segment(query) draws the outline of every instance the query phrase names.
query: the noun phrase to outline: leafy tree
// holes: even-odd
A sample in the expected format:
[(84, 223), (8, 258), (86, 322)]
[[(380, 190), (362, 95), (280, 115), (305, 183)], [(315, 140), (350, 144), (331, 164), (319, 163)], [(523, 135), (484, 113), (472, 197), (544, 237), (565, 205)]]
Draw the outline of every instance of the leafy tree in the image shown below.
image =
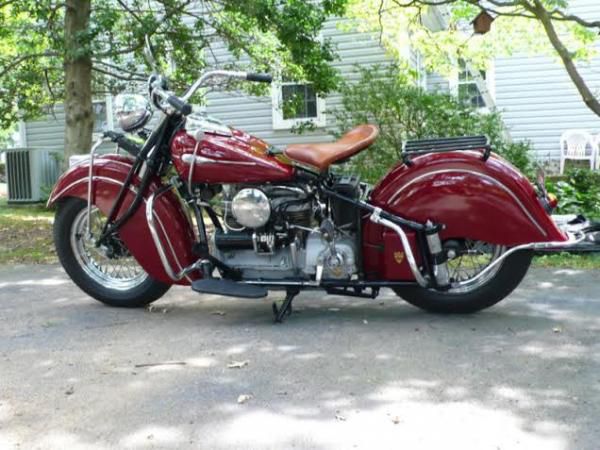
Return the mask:
[[(400, 58), (406, 58), (408, 44), (422, 55), (426, 68), (447, 75), (456, 69), (458, 59), (469, 61), (475, 70), (484, 68), (494, 56), (520, 51), (544, 52), (558, 56), (587, 107), (600, 117), (600, 102), (581, 75), (576, 63), (579, 59), (584, 61), (596, 54), (595, 47), (599, 42), (600, 21), (587, 20), (570, 12), (570, 6), (575, 1), (563, 0), (348, 0), (348, 15), (359, 20), (363, 29), (378, 31), (383, 44)], [(473, 33), (472, 21), (480, 12), (485, 12), (496, 18), (490, 31), (485, 35)], [(440, 29), (432, 29), (431, 25), (436, 18), (445, 23)]]
[(397, 65), (390, 65), (385, 67), (377, 66), (371, 68), (357, 67), (358, 82), (343, 82), (340, 88), (342, 99), (340, 106), (330, 112), (335, 116), (338, 135), (355, 125), (362, 123), (374, 123), (380, 128), (380, 135), (373, 148), (359, 155), (349, 163), (351, 171), (358, 171), (367, 181), (376, 181), (394, 164), (400, 159), (403, 142), (409, 139), (417, 139), (471, 135), (487, 135), (494, 150), (504, 156), (526, 174), (532, 176), (532, 163), (528, 155), (530, 147), (527, 143), (510, 143), (505, 140), (501, 116), (496, 112), (484, 113), (449, 94), (436, 92), (429, 92), (417, 86), (408, 71)]
[(20, 117), (27, 119), (43, 113), (45, 105), (64, 101), (66, 116), (65, 156), (84, 151), (90, 147), (93, 126), (92, 99), (94, 95), (117, 92), (145, 80), (148, 72), (143, 59), (144, 35), (151, 35), (159, 55), (168, 55), (170, 67), (174, 68), (171, 78), (171, 88), (176, 90), (188, 85), (208, 65), (223, 65), (212, 57), (212, 47), (217, 41), (224, 42), (237, 59), (236, 68), (248, 67), (256, 70), (281, 72), (289, 77), (311, 81), (318, 92), (326, 92), (336, 85), (337, 75), (329, 64), (335, 56), (330, 42), (320, 40), (318, 35), (326, 18), (331, 14), (342, 15), (345, 0), (323, 0), (312, 2), (293, 0), (212, 0), (158, 0), (150, 2), (142, 0), (0, 0), (0, 128), (10, 126)]

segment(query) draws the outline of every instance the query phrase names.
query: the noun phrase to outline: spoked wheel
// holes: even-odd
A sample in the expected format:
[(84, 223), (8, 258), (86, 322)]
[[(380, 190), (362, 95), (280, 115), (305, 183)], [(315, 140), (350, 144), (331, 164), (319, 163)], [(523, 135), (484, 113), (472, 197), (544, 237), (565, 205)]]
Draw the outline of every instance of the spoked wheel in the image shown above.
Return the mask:
[(514, 253), (486, 272), (487, 267), (501, 256), (508, 248), (484, 242), (465, 239), (457, 239), (444, 242), (444, 249), (448, 257), (448, 267), (453, 287), (449, 290), (444, 292), (419, 287), (399, 288), (395, 290), (398, 295), (411, 304), (428, 311), (438, 313), (472, 313), (489, 307), (497, 303), (509, 295), (520, 283), (527, 272), (532, 258), (532, 253), (526, 251)]
[(94, 236), (98, 236), (102, 229), (105, 218), (97, 208), (93, 208), (90, 217), (91, 226), (88, 234), (87, 202), (77, 198), (70, 198), (61, 204), (57, 213), (54, 228), (54, 238), (59, 260), (70, 277), (82, 290), (97, 300), (112, 306), (125, 307), (138, 307), (146, 305), (158, 299), (169, 289), (170, 285), (153, 280), (143, 269), (131, 255), (118, 236), (111, 237), (106, 244), (96, 247)]

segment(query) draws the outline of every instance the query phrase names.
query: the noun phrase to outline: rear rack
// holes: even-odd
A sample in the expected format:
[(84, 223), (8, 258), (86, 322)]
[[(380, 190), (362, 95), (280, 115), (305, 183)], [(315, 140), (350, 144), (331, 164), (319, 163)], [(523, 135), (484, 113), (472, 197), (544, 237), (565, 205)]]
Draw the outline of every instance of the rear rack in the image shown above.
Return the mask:
[(467, 151), (478, 150), (482, 151), (482, 157), (483, 161), (487, 160), (491, 153), (491, 148), (488, 136), (468, 136), (466, 137), (444, 138), (405, 141), (403, 145), (402, 154), (402, 159), (405, 164), (409, 166), (413, 164), (410, 157), (424, 154), (460, 151)]

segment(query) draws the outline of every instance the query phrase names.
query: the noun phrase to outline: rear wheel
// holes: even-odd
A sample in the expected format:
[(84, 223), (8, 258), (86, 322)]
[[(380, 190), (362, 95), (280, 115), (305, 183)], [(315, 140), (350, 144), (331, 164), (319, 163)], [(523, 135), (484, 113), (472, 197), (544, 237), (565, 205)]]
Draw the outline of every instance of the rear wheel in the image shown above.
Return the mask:
[(144, 306), (158, 299), (169, 289), (170, 285), (159, 282), (151, 278), (130, 254), (126, 247), (117, 236), (111, 238), (106, 244), (96, 248), (94, 236), (98, 236), (105, 219), (102, 213), (94, 207), (91, 213), (91, 236), (89, 236), (87, 225), (88, 219), (86, 202), (78, 198), (69, 198), (60, 204), (54, 224), (54, 240), (59, 259), (66, 272), (79, 288), (97, 300), (111, 306), (122, 307), (139, 307)]
[(450, 240), (444, 243), (444, 248), (449, 257), (448, 264), (451, 280), (454, 287), (448, 291), (443, 292), (419, 287), (399, 288), (395, 289), (396, 294), (413, 305), (430, 312), (439, 313), (473, 313), (492, 306), (507, 297), (520, 283), (526, 274), (531, 263), (532, 253), (527, 251), (517, 252), (509, 256), (503, 261), (484, 274), (479, 276), (490, 264), (501, 256), (507, 249), (505, 247), (478, 241), (465, 240)]

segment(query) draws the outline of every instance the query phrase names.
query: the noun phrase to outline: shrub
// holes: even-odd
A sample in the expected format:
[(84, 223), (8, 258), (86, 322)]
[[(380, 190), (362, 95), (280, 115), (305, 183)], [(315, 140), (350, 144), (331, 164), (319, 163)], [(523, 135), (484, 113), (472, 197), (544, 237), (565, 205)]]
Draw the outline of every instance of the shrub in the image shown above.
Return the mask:
[(588, 169), (572, 169), (567, 172), (567, 175), (557, 180), (547, 179), (547, 190), (552, 193), (556, 194), (559, 200), (559, 204), (556, 212), (560, 214), (583, 214), (591, 218), (600, 218), (600, 173), (592, 171)]
[(471, 106), (459, 101), (456, 97), (446, 93), (436, 92), (429, 92), (415, 85), (411, 80), (409, 72), (396, 65), (366, 67), (356, 67), (358, 81), (353, 83), (347, 81), (342, 83), (340, 90), (342, 99), (339, 107), (331, 111), (336, 120), (337, 128), (333, 133), (338, 135), (360, 123), (375, 123), (380, 129), (380, 136), (372, 151), (364, 152), (351, 162), (352, 169), (359, 172), (364, 179), (374, 181), (384, 175), (391, 165), (395, 164), (399, 159), (402, 147), (402, 142), (408, 139), (420, 139), (436, 137), (452, 137), (470, 135), (486, 135), (490, 138), (494, 151), (504, 156), (529, 176), (532, 172), (532, 164), (528, 153), (531, 146), (527, 143), (507, 143), (503, 136), (503, 123), (498, 112), (482, 113)]
[(1, 163), (0, 164), (0, 182), (4, 183), (5, 181), (6, 183), (6, 169), (5, 164)]

